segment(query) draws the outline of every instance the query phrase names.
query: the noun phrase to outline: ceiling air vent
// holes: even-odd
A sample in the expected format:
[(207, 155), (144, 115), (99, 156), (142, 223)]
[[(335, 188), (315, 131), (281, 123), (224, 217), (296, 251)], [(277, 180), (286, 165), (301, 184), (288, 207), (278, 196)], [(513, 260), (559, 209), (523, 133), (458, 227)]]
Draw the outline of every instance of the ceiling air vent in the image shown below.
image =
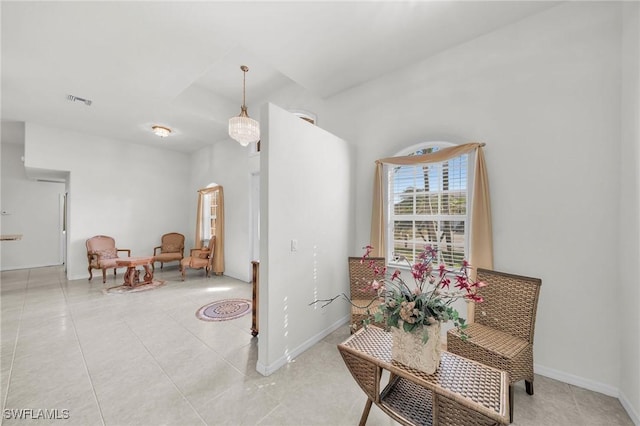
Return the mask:
[(72, 95), (67, 95), (67, 98), (68, 100), (73, 102), (78, 101), (83, 103), (87, 106), (90, 106), (92, 103), (92, 101), (87, 99), (82, 98)]

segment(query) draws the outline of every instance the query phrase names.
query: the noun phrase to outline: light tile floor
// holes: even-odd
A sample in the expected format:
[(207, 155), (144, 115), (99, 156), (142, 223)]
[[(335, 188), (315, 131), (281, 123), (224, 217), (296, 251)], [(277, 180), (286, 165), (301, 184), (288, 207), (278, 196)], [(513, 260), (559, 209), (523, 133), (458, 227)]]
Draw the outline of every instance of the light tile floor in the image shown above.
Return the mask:
[[(194, 316), (198, 308), (215, 300), (235, 297), (251, 299), (251, 285), (226, 277), (204, 278), (202, 271), (190, 271), (186, 281), (181, 283), (178, 268), (157, 269), (156, 277), (166, 281), (165, 287), (133, 294), (103, 294), (103, 289), (121, 283), (123, 277), (110, 275), (105, 285), (98, 274), (90, 283), (86, 280), (67, 281), (60, 266), (1, 272), (1, 394), (3, 411), (0, 421), (4, 425), (118, 425), (357, 425), (366, 399), (346, 368), (335, 346), (350, 335), (346, 325), (270, 376), (265, 378), (255, 371), (258, 340), (250, 335), (251, 315), (227, 322), (204, 322)], [(535, 425), (633, 425), (618, 400), (537, 375), (534, 396), (527, 396), (522, 383), (516, 389), (514, 426)], [(32, 417), (37, 417), (37, 410), (57, 410), (58, 417), (69, 415), (69, 419), (47, 420), (11, 419), (11, 409), (33, 409)], [(396, 424), (374, 406), (367, 422), (370, 426)]]

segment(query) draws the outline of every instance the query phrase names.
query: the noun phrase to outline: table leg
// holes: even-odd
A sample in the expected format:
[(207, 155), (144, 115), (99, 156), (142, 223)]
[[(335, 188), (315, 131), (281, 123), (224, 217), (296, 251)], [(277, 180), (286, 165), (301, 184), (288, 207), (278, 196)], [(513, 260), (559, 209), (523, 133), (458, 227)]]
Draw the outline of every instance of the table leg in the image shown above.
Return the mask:
[(369, 398), (368, 398), (367, 402), (363, 411), (359, 424), (359, 426), (365, 426), (372, 404), (373, 401)]
[(144, 279), (143, 279), (145, 284), (151, 283), (153, 280), (153, 270), (151, 269), (149, 264), (146, 264), (142, 266), (144, 266), (145, 272)]
[(136, 271), (135, 267), (129, 266), (128, 266), (124, 276), (124, 285), (133, 286), (135, 285), (135, 275)]

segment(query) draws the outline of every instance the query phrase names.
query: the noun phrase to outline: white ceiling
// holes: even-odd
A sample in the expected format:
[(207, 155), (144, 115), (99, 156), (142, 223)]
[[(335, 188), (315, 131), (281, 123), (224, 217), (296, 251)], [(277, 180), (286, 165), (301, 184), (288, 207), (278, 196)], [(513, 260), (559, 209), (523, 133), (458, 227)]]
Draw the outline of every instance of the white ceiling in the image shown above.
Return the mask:
[[(553, 6), (558, 2), (501, 1), (271, 2), (50, 2), (2, 1), (2, 99), (3, 141), (10, 136), (13, 122), (33, 122), (129, 142), (155, 145), (187, 152), (226, 138), (228, 117), (239, 114), (242, 94), (242, 64), (247, 64), (247, 102), (250, 116), (257, 117), (259, 105), (270, 99), (270, 94), (294, 83), (322, 98), (326, 98), (528, 16)], [(149, 131), (152, 124), (166, 125), (175, 130), (173, 136), (161, 140)], [(69, 94), (92, 101), (91, 106), (67, 100)]]

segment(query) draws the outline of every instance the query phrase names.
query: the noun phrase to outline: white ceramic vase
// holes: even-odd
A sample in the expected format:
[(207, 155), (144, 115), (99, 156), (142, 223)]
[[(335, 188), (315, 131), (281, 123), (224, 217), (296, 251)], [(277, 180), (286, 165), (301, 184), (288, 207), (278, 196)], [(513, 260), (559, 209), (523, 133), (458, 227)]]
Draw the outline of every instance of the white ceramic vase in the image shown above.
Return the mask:
[[(410, 332), (403, 331), (402, 322), (400, 321), (399, 328), (391, 327), (392, 339), (392, 359), (417, 370), (423, 371), (427, 374), (432, 374), (436, 372), (440, 363), (441, 348), (440, 341), (440, 321), (428, 326), (417, 327)], [(425, 328), (428, 336), (427, 342), (423, 343)]]

